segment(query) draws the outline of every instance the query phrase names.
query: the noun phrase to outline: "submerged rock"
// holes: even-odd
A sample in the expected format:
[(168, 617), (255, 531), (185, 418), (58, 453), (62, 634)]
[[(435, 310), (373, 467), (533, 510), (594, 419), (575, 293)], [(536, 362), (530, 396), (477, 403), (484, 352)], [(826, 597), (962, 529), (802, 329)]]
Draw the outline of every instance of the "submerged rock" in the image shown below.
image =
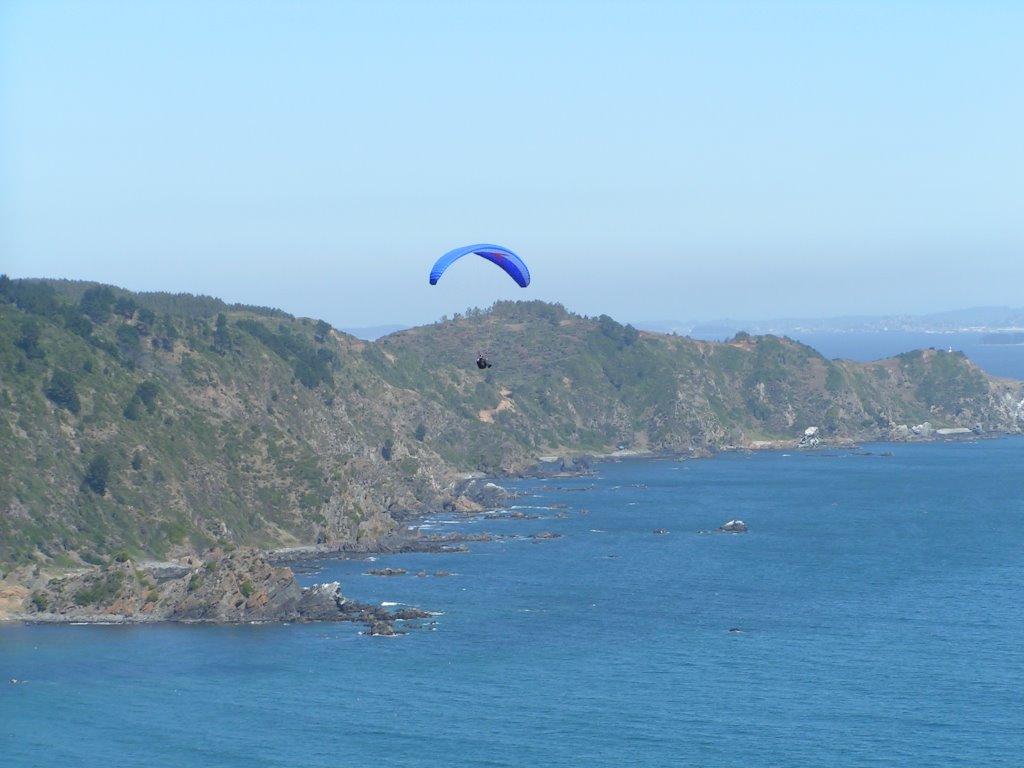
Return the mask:
[(562, 534), (554, 532), (548, 531), (543, 531), (532, 534), (531, 538), (536, 541), (545, 540), (551, 540), (561, 538)]
[(404, 575), (408, 572), (403, 568), (394, 568), (388, 567), (386, 568), (372, 569), (367, 571), (367, 575), (390, 577)]
[(489, 520), (532, 520), (539, 519), (540, 515), (530, 514), (526, 513), (520, 510), (512, 510), (507, 512), (494, 512), (486, 514), (484, 517)]

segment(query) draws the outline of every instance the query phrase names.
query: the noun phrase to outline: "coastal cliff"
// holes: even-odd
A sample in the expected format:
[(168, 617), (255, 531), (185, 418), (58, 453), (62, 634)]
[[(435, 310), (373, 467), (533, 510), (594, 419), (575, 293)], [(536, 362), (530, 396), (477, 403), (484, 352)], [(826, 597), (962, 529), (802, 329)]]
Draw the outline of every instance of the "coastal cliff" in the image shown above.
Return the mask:
[[(55, 573), (85, 566), (105, 567), (118, 552), (135, 561), (195, 556), (212, 548), (261, 547), (368, 548), (393, 532), (412, 516), (443, 508), (473, 510), (494, 504), (484, 483), (465, 483), (468, 477), (527, 472), (542, 457), (620, 451), (661, 451), (696, 457), (721, 448), (798, 444), (812, 426), (818, 443), (874, 439), (921, 439), (942, 434), (1018, 433), (1024, 423), (1022, 384), (988, 377), (961, 354), (927, 349), (868, 364), (829, 360), (786, 337), (740, 335), (723, 344), (641, 332), (606, 317), (588, 318), (544, 302), (505, 303), (367, 343), (336, 331), (323, 322), (192, 295), (138, 294), (85, 282), (0, 280), (0, 560), (5, 570), (43, 567)], [(471, 362), (474, 349), (487, 349), (496, 367), (480, 373)]]

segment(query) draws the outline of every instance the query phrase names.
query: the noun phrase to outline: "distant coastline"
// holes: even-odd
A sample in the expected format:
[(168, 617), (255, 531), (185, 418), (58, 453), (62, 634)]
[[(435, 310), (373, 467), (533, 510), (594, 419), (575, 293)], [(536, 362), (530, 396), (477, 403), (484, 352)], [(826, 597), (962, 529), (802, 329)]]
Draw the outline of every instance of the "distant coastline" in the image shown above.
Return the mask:
[(998, 332), (988, 333), (982, 336), (980, 340), (980, 344), (993, 345), (1024, 345), (1024, 331), (1006, 331), (1004, 332)]

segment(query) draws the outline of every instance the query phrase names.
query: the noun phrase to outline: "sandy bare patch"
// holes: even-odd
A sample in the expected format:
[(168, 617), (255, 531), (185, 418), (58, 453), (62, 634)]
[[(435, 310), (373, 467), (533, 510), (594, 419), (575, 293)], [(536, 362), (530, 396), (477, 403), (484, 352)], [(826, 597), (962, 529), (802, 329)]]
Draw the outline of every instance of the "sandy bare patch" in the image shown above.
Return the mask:
[(499, 389), (501, 399), (495, 408), (491, 409), (483, 409), (479, 411), (478, 418), (481, 422), (488, 423), (493, 423), (497, 414), (503, 411), (515, 411), (515, 405), (514, 401), (510, 399), (511, 391), (505, 388)]

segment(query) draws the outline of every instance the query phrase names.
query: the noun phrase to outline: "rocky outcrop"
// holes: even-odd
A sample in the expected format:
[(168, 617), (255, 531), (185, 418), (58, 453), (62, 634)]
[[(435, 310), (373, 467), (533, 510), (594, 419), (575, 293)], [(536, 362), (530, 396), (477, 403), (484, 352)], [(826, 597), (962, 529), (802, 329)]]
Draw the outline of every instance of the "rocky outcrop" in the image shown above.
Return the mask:
[(36, 622), (64, 623), (75, 622), (133, 623), (168, 622), (232, 624), (239, 623), (335, 621), (359, 621), (371, 628), (370, 634), (394, 634), (393, 622), (427, 618), (428, 613), (409, 607), (393, 614), (381, 607), (351, 601), (344, 596), (338, 581), (301, 588), (290, 568), (273, 566), (257, 549), (245, 548), (226, 553), (215, 549), (204, 558), (188, 557), (177, 563), (135, 563), (130, 560), (53, 579), (26, 597), (13, 617)]
[(549, 477), (572, 476), (587, 474), (592, 471), (593, 457), (586, 455), (576, 456), (548, 456), (542, 457), (531, 467), (524, 471), (524, 475), (530, 477)]
[(369, 623), (366, 634), (370, 636), (392, 636), (396, 634), (396, 630), (391, 622), (374, 620)]
[(303, 590), (298, 607), (298, 614), (308, 621), (328, 621), (335, 620), (338, 616), (348, 612), (348, 601), (341, 592), (340, 582), (334, 582), (319, 584)]
[(514, 497), (507, 489), (491, 481), (480, 478), (471, 478), (456, 484), (450, 490), (451, 500), (445, 503), (444, 508), (448, 511), (471, 513), (499, 507)]
[(298, 609), (302, 596), (302, 590), (289, 568), (271, 566), (256, 549), (246, 548), (209, 560), (185, 577), (167, 583), (159, 588), (162, 598), (154, 606), (167, 621), (211, 621), (217, 623), (231, 623), (290, 620), (300, 619)]
[(372, 569), (367, 571), (367, 575), (389, 577), (405, 575), (408, 572), (403, 568), (394, 568), (388, 567), (384, 568)]
[(889, 435), (889, 439), (896, 441), (904, 441), (909, 440), (912, 434), (909, 426), (905, 424), (900, 424), (893, 427), (892, 428)]
[(745, 533), (749, 530), (747, 525), (743, 520), (735, 519), (726, 522), (716, 530), (723, 533)]
[(798, 443), (798, 448), (806, 449), (815, 447), (819, 445), (821, 441), (819, 434), (819, 428), (816, 426), (810, 426), (805, 429)]

